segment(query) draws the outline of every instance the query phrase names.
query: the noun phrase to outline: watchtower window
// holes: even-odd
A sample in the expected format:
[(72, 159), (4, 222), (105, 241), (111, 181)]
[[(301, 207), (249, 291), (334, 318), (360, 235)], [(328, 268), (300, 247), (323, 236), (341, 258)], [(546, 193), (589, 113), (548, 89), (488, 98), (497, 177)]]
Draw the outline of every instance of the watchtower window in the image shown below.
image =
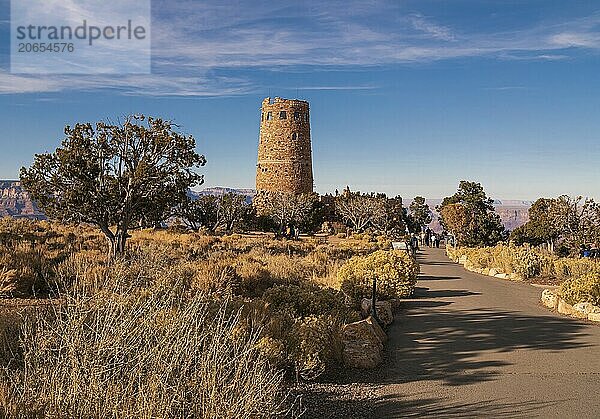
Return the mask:
[(294, 113), (294, 120), (298, 121), (299, 120), (301, 119), (301, 115), (300, 112), (296, 111)]
[(282, 120), (287, 119), (287, 115), (286, 111), (280, 111), (279, 114), (279, 119)]
[(270, 112), (267, 112), (266, 119), (268, 121), (272, 120), (272, 112), (268, 111)]

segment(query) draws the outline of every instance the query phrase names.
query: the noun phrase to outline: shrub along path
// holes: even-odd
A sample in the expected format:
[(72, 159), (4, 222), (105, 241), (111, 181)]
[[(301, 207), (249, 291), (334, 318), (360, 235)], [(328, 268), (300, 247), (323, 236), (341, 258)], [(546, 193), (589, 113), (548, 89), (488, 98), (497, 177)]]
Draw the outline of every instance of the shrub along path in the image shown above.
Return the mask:
[(403, 310), (390, 328), (386, 366), (373, 375), (367, 374), (369, 381), (379, 384), (379, 396), (372, 406), (376, 417), (470, 417), (474, 416), (505, 417), (600, 417), (600, 399), (597, 395), (600, 384), (600, 326), (552, 313), (538, 303), (542, 289), (527, 284), (496, 279), (466, 271), (460, 266), (449, 261), (442, 249), (425, 249), (419, 256), (422, 270), (415, 297), (403, 304)]

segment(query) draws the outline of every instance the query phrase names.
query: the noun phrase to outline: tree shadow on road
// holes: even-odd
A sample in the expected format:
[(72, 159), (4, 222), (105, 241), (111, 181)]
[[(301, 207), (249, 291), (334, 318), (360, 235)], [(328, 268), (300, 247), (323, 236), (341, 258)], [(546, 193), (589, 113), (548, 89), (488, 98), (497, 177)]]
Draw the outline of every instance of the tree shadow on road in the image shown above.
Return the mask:
[[(494, 354), (518, 350), (533, 351), (558, 351), (591, 346), (585, 339), (584, 324), (570, 319), (547, 315), (531, 315), (516, 311), (491, 308), (478, 308), (461, 310), (451, 309), (452, 301), (442, 300), (443, 297), (466, 297), (476, 294), (467, 290), (430, 290), (426, 288), (418, 288), (414, 299), (403, 302), (403, 307), (388, 331), (389, 339), (386, 345), (385, 363), (381, 367), (370, 371), (354, 371), (347, 375), (346, 382), (359, 382), (376, 386), (382, 386), (420, 381), (438, 381), (447, 386), (464, 386), (494, 380), (499, 375), (501, 367), (510, 364)], [(395, 395), (393, 399), (381, 398), (361, 401), (362, 407), (384, 412), (385, 417), (408, 417), (431, 416), (451, 417), (470, 416), (511, 417), (522, 416), (548, 405), (535, 402), (510, 403), (502, 400), (484, 401), (473, 404), (452, 404), (451, 400), (439, 400), (430, 398), (403, 400), (401, 395)]]
[(417, 256), (417, 260), (421, 265), (440, 266), (445, 266), (449, 265), (456, 266), (456, 264), (450, 260), (446, 261), (432, 261), (426, 260), (422, 257)]
[(348, 391), (348, 386), (313, 386), (302, 390), (302, 395), (298, 402), (298, 413), (303, 412), (302, 418), (342, 418), (346, 419), (387, 418), (416, 418), (425, 417), (454, 418), (475, 417), (510, 418), (535, 417), (538, 409), (545, 408), (558, 404), (563, 400), (544, 402), (533, 400), (516, 402), (505, 399), (499, 399), (483, 400), (471, 403), (457, 402), (442, 398), (435, 398), (425, 394), (416, 394), (417, 398), (410, 399), (395, 395), (379, 397), (374, 394), (381, 386), (376, 386), (357, 397), (344, 397), (344, 393)]
[(453, 280), (458, 280), (462, 278), (458, 276), (437, 276), (425, 275), (421, 275), (418, 277), (419, 281), (424, 281)]
[[(414, 293), (414, 298), (424, 298), (422, 297), (431, 298), (456, 297), (461, 297), (475, 295), (480, 295), (482, 293), (465, 290), (433, 290), (433, 291), (428, 288), (422, 287), (416, 287)], [(405, 304), (413, 303), (415, 301), (412, 301)]]
[(408, 400), (397, 399), (396, 397), (390, 398), (385, 397), (380, 399), (377, 404), (384, 407), (386, 412), (385, 417), (403, 418), (418, 417), (434, 417), (453, 418), (476, 417), (505, 418), (518, 418), (535, 416), (536, 410), (559, 403), (558, 401), (552, 402), (541, 402), (533, 400), (525, 402), (512, 402), (504, 399), (488, 400), (484, 400), (473, 403), (454, 403), (448, 400), (428, 397)]
[(497, 368), (506, 365), (505, 361), (493, 360), (493, 352), (508, 352), (516, 350), (544, 350), (559, 351), (589, 345), (582, 341), (584, 325), (570, 319), (547, 315), (539, 316), (525, 314), (521, 312), (491, 308), (479, 308), (460, 310), (444, 308), (452, 302), (437, 300), (446, 297), (464, 297), (480, 294), (466, 290), (430, 290), (419, 286), (415, 292), (415, 299), (404, 302), (403, 308), (388, 331), (390, 339), (387, 345), (387, 365), (379, 382), (403, 383), (418, 380), (441, 380), (447, 385), (462, 385), (491, 380), (497, 373)]

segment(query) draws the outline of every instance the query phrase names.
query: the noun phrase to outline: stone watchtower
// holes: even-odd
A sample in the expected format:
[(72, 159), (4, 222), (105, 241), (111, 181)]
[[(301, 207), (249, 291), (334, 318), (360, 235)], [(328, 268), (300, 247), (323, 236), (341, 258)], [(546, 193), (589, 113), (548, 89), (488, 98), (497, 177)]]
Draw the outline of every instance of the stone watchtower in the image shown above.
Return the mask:
[(272, 102), (270, 98), (265, 98), (262, 103), (256, 179), (257, 196), (271, 192), (300, 193), (313, 193), (312, 157), (311, 146), (309, 112), (309, 105), (307, 101), (282, 99), (277, 97)]

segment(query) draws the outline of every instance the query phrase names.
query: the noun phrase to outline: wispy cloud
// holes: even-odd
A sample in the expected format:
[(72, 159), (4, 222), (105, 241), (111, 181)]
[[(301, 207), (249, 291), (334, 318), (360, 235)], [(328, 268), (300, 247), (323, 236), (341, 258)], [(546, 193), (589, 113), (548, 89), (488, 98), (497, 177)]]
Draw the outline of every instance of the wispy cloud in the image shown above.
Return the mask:
[(525, 86), (495, 86), (493, 87), (484, 87), (483, 90), (498, 91), (505, 91), (524, 90), (528, 90), (529, 88)]
[[(357, 90), (373, 90), (378, 88), (375, 86), (369, 86), (358, 85), (354, 86), (312, 86), (298, 87), (294, 89), (305, 91), (312, 91), (310, 90), (319, 91), (327, 91), (332, 90), (330, 91)], [(290, 88), (293, 89), (295, 88)]]
[(65, 87), (58, 83), (46, 79), (30, 76), (30, 77), (11, 74), (5, 71), (0, 71), (0, 94), (7, 94), (11, 93), (15, 94), (24, 93), (51, 92), (56, 92), (61, 90)]
[(541, 54), (533, 57), (534, 59), (551, 61), (560, 60), (570, 58), (566, 55), (556, 54)]
[(455, 39), (455, 38), (451, 30), (448, 28), (432, 22), (421, 15), (415, 14), (410, 17), (410, 21), (412, 25), (416, 30), (421, 31), (435, 39), (447, 41), (451, 41)]
[(15, 75), (0, 70), (0, 94), (41, 93), (61, 92), (65, 90), (94, 91), (99, 89), (115, 91), (125, 95), (146, 96), (229, 96), (245, 94), (253, 90), (248, 81), (241, 79), (206, 77), (175, 77), (155, 74), (149, 75), (104, 76), (72, 75), (49, 75), (42, 77), (35, 75)]
[[(439, 23), (433, 16), (404, 11), (400, 2), (381, 0), (336, 0), (325, 2), (274, 3), (266, 0), (245, 1), (240, 0), (233, 5), (211, 2), (153, 0), (152, 44), (153, 52), (152, 75), (118, 77), (94, 75), (82, 77), (13, 75), (0, 71), (0, 93), (52, 92), (66, 90), (84, 90), (109, 89), (129, 95), (179, 95), (184, 96), (239, 95), (255, 91), (260, 82), (255, 70), (284, 71), (336, 69), (358, 69), (482, 56), (504, 60), (530, 60), (547, 61), (567, 59), (577, 52), (598, 52), (600, 48), (600, 14), (550, 25), (542, 22), (519, 29), (504, 30), (500, 27), (484, 31), (476, 31), (455, 23), (450, 26)], [(308, 85), (303, 90), (359, 90), (372, 88), (367, 86)], [(74, 19), (78, 13), (76, 1), (68, 0)]]
[(555, 45), (559, 48), (577, 47), (590, 48), (598, 48), (600, 45), (600, 33), (588, 33), (565, 32), (549, 36), (550, 43)]
[[(205, 5), (198, 13), (185, 2), (183, 12), (172, 12), (180, 18), (155, 20), (154, 31), (157, 35), (153, 41), (156, 62), (172, 66), (173, 62), (185, 61), (184, 65), (212, 69), (266, 68), (307, 66), (324, 67), (380, 66), (391, 64), (419, 62), (478, 56), (544, 60), (561, 59), (567, 55), (562, 51), (566, 46), (595, 50), (600, 49), (600, 42), (594, 37), (593, 26), (600, 23), (600, 15), (552, 26), (542, 24), (520, 30), (489, 32), (469, 32), (466, 28), (451, 29), (419, 14), (406, 15), (397, 3), (380, 1), (368, 8), (359, 0), (348, 0), (343, 6), (337, 2), (324, 2), (298, 9), (283, 6), (272, 8), (259, 2), (246, 13), (233, 12), (229, 14), (220, 7)], [(590, 27), (586, 37), (581, 36), (568, 39), (561, 35), (576, 27)], [(190, 29), (190, 20), (208, 22), (208, 29)]]

